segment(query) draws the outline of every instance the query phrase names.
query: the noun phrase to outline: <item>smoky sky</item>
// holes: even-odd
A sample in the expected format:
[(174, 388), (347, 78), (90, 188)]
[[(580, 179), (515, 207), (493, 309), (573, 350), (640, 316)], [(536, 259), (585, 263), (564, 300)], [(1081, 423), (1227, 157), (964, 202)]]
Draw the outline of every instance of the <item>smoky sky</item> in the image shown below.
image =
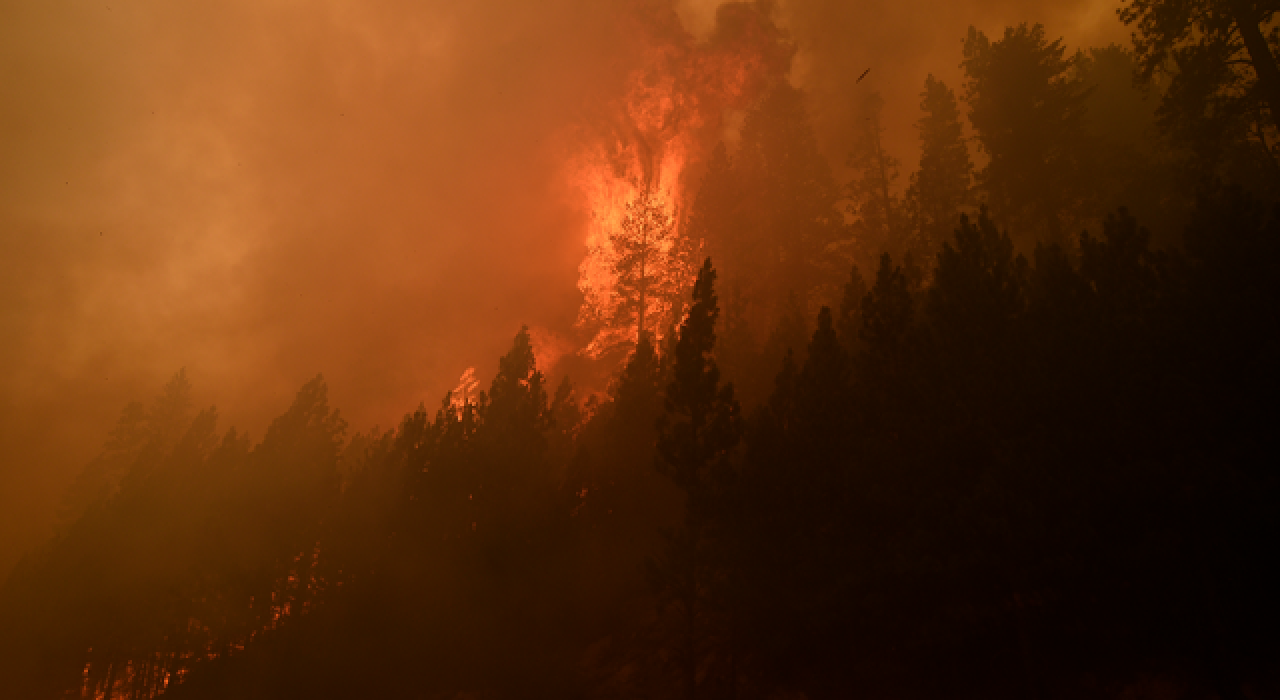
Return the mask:
[[(321, 371), (353, 429), (392, 425), (422, 400), (432, 408), (469, 365), (486, 378), (522, 323), (570, 336), (580, 299), (576, 286), (588, 213), (562, 174), (573, 125), (590, 118), (595, 103), (615, 98), (641, 52), (631, 19), (638, 13), (677, 12), (689, 33), (704, 37), (713, 27), (717, 3), (692, 0), (409, 1), (167, 0), (9, 1), (0, 6), (0, 578), (23, 551), (48, 536), (58, 497), (78, 468), (96, 452), (122, 406), (131, 399), (149, 400), (172, 373), (186, 367), (199, 406), (218, 405), (223, 429), (234, 424), (258, 436), (303, 382)], [(931, 71), (958, 89), (960, 40), (970, 23), (993, 34), (1009, 23), (1039, 21), (1073, 47), (1124, 41), (1113, 3), (1096, 0), (792, 0), (770, 8), (798, 47), (791, 78), (808, 92), (821, 142), (839, 175), (856, 90), (879, 89), (886, 100), (887, 139), (910, 172), (919, 87)]]

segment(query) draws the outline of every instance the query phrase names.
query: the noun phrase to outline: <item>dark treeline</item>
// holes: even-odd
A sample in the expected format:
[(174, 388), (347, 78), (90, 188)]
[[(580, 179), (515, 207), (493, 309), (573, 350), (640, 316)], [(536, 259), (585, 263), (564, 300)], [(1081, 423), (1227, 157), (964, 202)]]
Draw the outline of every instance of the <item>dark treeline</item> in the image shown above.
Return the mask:
[[(1276, 205), (1270, 79), (1247, 26), (1270, 26), (1271, 10), (1250, 4), (1133, 2), (1124, 11), (1139, 33), (1134, 53), (1114, 46), (1070, 55), (1038, 27), (1012, 27), (997, 41), (972, 30), (965, 41), (963, 97), (931, 76), (923, 86), (920, 167), (899, 184), (899, 164), (880, 147), (879, 97), (864, 94), (850, 183), (839, 184), (818, 152), (800, 91), (781, 83), (747, 116), (736, 150), (717, 149), (683, 228), (709, 254), (690, 289), (666, 279), (623, 279), (622, 290), (679, 296), (676, 318), (644, 321), (645, 297), (630, 305), (636, 340), (605, 392), (584, 397), (568, 378), (552, 387), (521, 330), (487, 390), (470, 402), (448, 395), (434, 411), (422, 405), (392, 430), (350, 434), (317, 376), (256, 443), (234, 429), (220, 433), (214, 409), (193, 413), (187, 376), (180, 372), (150, 405), (132, 404), (68, 494), (57, 538), (23, 560), (0, 590), (0, 682), (8, 698), (580, 698), (1083, 697), (1252, 699), (1279, 695), (1279, 552), (1280, 210)], [(965, 117), (982, 151), (975, 159), (964, 136)]]

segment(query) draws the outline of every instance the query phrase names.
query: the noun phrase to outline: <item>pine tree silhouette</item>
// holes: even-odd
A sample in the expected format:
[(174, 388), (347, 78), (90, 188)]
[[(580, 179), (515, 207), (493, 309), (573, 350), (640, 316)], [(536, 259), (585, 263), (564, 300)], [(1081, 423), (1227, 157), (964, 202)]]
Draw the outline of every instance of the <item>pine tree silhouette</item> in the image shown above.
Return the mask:
[(714, 288), (716, 273), (709, 257), (703, 264), (693, 290), (693, 304), (680, 327), (673, 365), (673, 379), (666, 390), (663, 415), (659, 420), (657, 468), (685, 494), (685, 516), (681, 528), (665, 533), (666, 545), (660, 557), (649, 562), (650, 579), (664, 603), (673, 607), (680, 618), (675, 652), (679, 660), (682, 692), (687, 699), (697, 697), (699, 668), (705, 652), (712, 605), (709, 601), (714, 584), (712, 545), (716, 520), (718, 490), (731, 451), (738, 445), (743, 425), (732, 385), (722, 384), (713, 355), (716, 340), (715, 325), (720, 312)]

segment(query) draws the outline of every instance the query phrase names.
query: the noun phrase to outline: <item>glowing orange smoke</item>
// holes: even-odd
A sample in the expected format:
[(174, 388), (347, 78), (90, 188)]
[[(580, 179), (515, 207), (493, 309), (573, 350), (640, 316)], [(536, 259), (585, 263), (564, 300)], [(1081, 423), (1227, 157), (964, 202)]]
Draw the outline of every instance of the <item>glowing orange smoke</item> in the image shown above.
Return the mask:
[[(728, 117), (751, 106), (771, 83), (781, 78), (788, 68), (792, 50), (782, 34), (754, 5), (724, 5), (718, 14), (716, 31), (705, 42), (697, 42), (675, 22), (636, 17), (636, 34), (645, 43), (640, 64), (630, 72), (620, 96), (606, 105), (600, 123), (585, 125), (582, 131), (588, 135), (567, 163), (567, 177), (581, 194), (589, 216), (585, 238), (587, 252), (579, 267), (579, 288), (584, 298), (577, 323), (592, 336), (583, 352), (593, 358), (632, 339), (625, 329), (612, 328), (607, 324), (618, 304), (613, 270), (616, 257), (609, 236), (619, 228), (628, 204), (647, 188), (660, 199), (682, 235), (684, 217), (696, 184), (690, 177), (725, 133)], [(670, 308), (658, 308), (657, 314), (669, 312)], [(692, 280), (671, 280), (678, 285)], [(652, 324), (660, 334), (662, 324)]]

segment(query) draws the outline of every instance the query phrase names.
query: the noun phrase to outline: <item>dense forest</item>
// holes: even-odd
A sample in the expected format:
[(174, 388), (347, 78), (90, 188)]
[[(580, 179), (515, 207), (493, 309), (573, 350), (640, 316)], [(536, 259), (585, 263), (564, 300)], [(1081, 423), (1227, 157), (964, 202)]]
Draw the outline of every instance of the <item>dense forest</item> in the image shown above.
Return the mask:
[(993, 37), (971, 28), (962, 45), (963, 85), (949, 86), (931, 75), (920, 88), (920, 163), (906, 178), (884, 147), (880, 96), (861, 92), (845, 183), (819, 152), (802, 90), (777, 80), (748, 111), (737, 142), (716, 147), (681, 220), (670, 219), (651, 191), (630, 204), (615, 236), (619, 328), (632, 340), (615, 351), (608, 387), (576, 386), (568, 373), (537, 366), (531, 334), (519, 330), (486, 390), (417, 407), (391, 430), (350, 431), (317, 375), (259, 438), (219, 427), (216, 409), (195, 410), (187, 374), (179, 371), (152, 402), (126, 405), (100, 452), (67, 492), (57, 537), (22, 560), (0, 590), (0, 695), (7, 698), (835, 698), (1259, 698), (1280, 696), (1280, 567), (1266, 564), (1280, 551), (1280, 182), (1273, 106), (1280, 103), (1275, 2), (1132, 0), (1121, 10), (1135, 43), (1070, 52), (1041, 25), (1016, 25)]

